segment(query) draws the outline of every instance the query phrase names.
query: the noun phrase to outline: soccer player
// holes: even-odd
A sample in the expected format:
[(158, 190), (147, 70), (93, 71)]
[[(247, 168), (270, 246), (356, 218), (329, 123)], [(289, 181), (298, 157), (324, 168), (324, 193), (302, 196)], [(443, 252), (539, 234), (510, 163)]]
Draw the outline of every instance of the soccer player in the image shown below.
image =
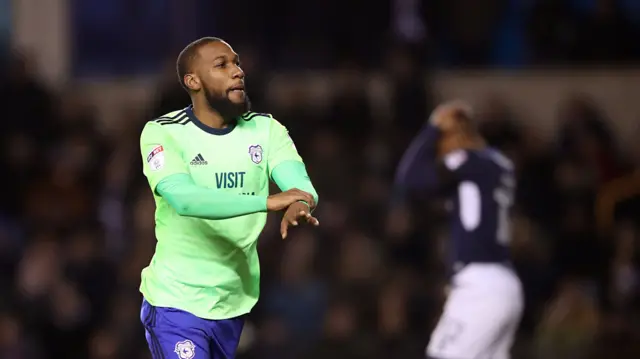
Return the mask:
[(486, 146), (484, 141), (473, 124), (470, 109), (462, 103), (454, 102), (439, 106), (432, 114), (429, 121), (413, 141), (401, 160), (396, 177), (396, 185), (400, 189), (422, 195), (442, 194), (452, 199), (449, 248), (451, 275), (450, 290), (440, 320), (432, 334), (426, 353), (429, 359), (508, 359), (510, 350), (520, 319), (523, 308), (523, 296), (521, 284), (510, 263), (508, 245), (510, 240), (509, 225), (509, 211), (512, 205), (515, 185), (513, 163), (499, 152)]
[[(144, 297), (141, 318), (153, 358), (234, 358), (245, 316), (258, 301), (260, 270), (257, 249), (257, 239), (265, 224), (267, 212), (286, 210), (281, 223), (281, 236), (285, 239), (289, 227), (305, 222), (315, 225), (320, 224), (310, 213), (319, 200), (303, 163), (286, 129), (270, 115), (252, 112), (244, 83), (245, 76), (240, 66), (239, 57), (227, 43), (218, 38), (206, 37), (189, 44), (177, 58), (177, 70), (180, 83), (191, 96), (192, 106), (172, 112), (147, 123), (142, 132), (140, 141), (144, 172), (155, 198), (156, 250), (150, 264), (142, 272), (140, 289)], [(269, 180), (273, 180), (283, 192), (269, 196)]]

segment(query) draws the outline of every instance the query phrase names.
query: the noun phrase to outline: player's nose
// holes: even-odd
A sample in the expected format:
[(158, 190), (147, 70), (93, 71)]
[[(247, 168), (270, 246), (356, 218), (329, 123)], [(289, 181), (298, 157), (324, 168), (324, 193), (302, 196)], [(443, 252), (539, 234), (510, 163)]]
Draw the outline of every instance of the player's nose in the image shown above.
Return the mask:
[(232, 74), (232, 78), (237, 79), (243, 79), (245, 76), (245, 74), (243, 70), (238, 66), (236, 66)]

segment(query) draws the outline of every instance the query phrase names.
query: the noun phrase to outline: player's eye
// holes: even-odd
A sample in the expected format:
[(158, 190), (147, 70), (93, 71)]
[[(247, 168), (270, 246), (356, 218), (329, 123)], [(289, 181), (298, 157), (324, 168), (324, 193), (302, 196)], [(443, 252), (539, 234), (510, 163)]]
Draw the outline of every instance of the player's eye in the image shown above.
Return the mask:
[(220, 63), (216, 63), (215, 62), (214, 67), (219, 68), (224, 68), (226, 64), (223, 62), (218, 62)]

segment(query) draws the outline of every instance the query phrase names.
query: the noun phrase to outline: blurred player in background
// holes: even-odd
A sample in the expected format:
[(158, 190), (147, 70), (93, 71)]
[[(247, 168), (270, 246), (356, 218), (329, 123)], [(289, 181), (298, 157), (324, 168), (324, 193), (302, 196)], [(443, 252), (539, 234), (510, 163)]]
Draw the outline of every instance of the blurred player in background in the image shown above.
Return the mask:
[[(234, 358), (246, 314), (250, 312), (258, 300), (260, 271), (257, 249), (257, 239), (265, 224), (268, 211), (285, 211), (281, 225), (281, 234), (285, 239), (289, 226), (304, 221), (318, 226), (318, 222), (310, 213), (319, 200), (301, 159), (286, 129), (270, 115), (250, 112), (250, 103), (244, 85), (244, 73), (240, 66), (239, 57), (227, 43), (217, 38), (203, 38), (188, 45), (180, 54), (177, 61), (177, 70), (180, 83), (191, 96), (192, 106), (172, 112), (147, 123), (142, 133), (140, 142), (144, 171), (156, 201), (155, 219), (157, 243), (156, 250), (149, 266), (143, 270), (140, 290), (144, 296), (141, 318), (153, 358)], [(283, 192), (269, 196), (269, 180), (273, 180)]]
[(509, 214), (513, 201), (515, 186), (513, 163), (495, 149), (488, 148), (473, 123), (470, 109), (462, 103), (454, 102), (439, 106), (403, 156), (396, 176), (396, 185), (403, 190), (423, 195), (442, 194), (452, 199), (450, 227), (450, 262), (451, 276), (450, 289), (442, 315), (431, 337), (427, 350), (427, 357), (431, 359), (508, 359), (510, 351), (523, 309), (523, 296), (521, 284), (511, 265), (508, 246), (510, 241)]

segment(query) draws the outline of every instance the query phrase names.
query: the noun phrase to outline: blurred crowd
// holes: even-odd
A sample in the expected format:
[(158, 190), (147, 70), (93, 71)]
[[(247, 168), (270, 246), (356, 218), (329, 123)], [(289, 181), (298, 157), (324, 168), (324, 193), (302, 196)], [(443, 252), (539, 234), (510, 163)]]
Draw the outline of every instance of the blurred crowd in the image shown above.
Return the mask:
[[(299, 50), (301, 65), (317, 60), (335, 67), (331, 101), (320, 110), (291, 93), (276, 103), (266, 102), (265, 93), (270, 76), (261, 66), (281, 57), (265, 58), (262, 51), (239, 48), (248, 75), (248, 88), (256, 111), (271, 113), (289, 128), (322, 200), (316, 212), (321, 228), (297, 228), (286, 242), (278, 238), (278, 215), (271, 215), (259, 243), (263, 272), (261, 301), (249, 318), (241, 343), (241, 359), (294, 359), (421, 358), (445, 297), (446, 208), (442, 200), (391, 205), (393, 175), (399, 156), (438, 100), (425, 82), (424, 55), (413, 46), (393, 48), (389, 56), (376, 56), (394, 94), (388, 121), (377, 121), (358, 75), (368, 66), (356, 54), (335, 63)], [(107, 132), (88, 97), (72, 85), (54, 93), (40, 82), (29, 59), (15, 55), (1, 71), (0, 106), (2, 110), (0, 164), (4, 174), (0, 205), (0, 359), (77, 359), (149, 358), (140, 321), (139, 271), (148, 264), (154, 249), (154, 202), (142, 172), (138, 146), (140, 130), (147, 120), (187, 105), (189, 100), (171, 70), (160, 80), (155, 104), (146, 110), (135, 106), (121, 109), (121, 125)], [(515, 351), (515, 359), (640, 357), (640, 265), (637, 248), (640, 220), (640, 142), (633, 148), (622, 148), (610, 129), (610, 118), (585, 94), (568, 94), (556, 111), (558, 131), (551, 144), (536, 138), (509, 103), (491, 96), (476, 109), (481, 129), (490, 144), (502, 150), (516, 162), (519, 183), (514, 221), (513, 256), (524, 285), (527, 305)], [(557, 1), (535, 1), (542, 9), (535, 34), (538, 57), (552, 63), (631, 62), (639, 58), (633, 21), (618, 18), (634, 12), (612, 11), (607, 0), (596, 0), (594, 9), (566, 14)], [(450, 13), (456, 6), (437, 10), (457, 21), (430, 21), (438, 38), (448, 34), (459, 51), (442, 51), (446, 64), (472, 66), (490, 58), (488, 45), (497, 43), (474, 29), (494, 23), (487, 11), (506, 7), (498, 1), (456, 1), (446, 3), (469, 6), (482, 3), (484, 17), (473, 11)], [(403, 41), (410, 42), (418, 26), (400, 31)], [(381, 44), (353, 41), (376, 49)]]
[(245, 53), (249, 50), (260, 55), (262, 67), (284, 71), (332, 68), (346, 61), (356, 61), (362, 67), (374, 68), (381, 65), (389, 45), (398, 42), (410, 43), (424, 62), (437, 67), (514, 68), (541, 66), (629, 65), (640, 60), (640, 2), (633, 0), (354, 0), (346, 2), (339, 0), (280, 0), (267, 2), (251, 0), (192, 0), (186, 3), (181, 0), (76, 0), (70, 1), (74, 71), (79, 76), (106, 75), (132, 75), (158, 72), (167, 53), (177, 53), (194, 38), (214, 34), (229, 41)]
[[(444, 206), (440, 201), (390, 206), (392, 177), (398, 157), (429, 111), (424, 102), (428, 89), (410, 73), (388, 71), (395, 89), (393, 123), (375, 125), (362, 83), (347, 81), (325, 111), (312, 111), (292, 100), (272, 109), (261, 100), (261, 81), (250, 82), (256, 110), (268, 109), (290, 129), (322, 199), (316, 214), (323, 224), (319, 229), (298, 228), (288, 242), (278, 239), (278, 216), (271, 216), (260, 242), (263, 273), (262, 299), (248, 322), (242, 344), (243, 358), (420, 358), (444, 298), (445, 272), (442, 261), (447, 241)], [(2, 124), (2, 167), (5, 171), (0, 222), (0, 349), (3, 358), (148, 358), (139, 318), (139, 277), (154, 251), (153, 200), (142, 173), (137, 138), (145, 120), (189, 103), (172, 74), (160, 92), (155, 108), (143, 113), (134, 108), (123, 110), (125, 126), (112, 133), (102, 131), (91, 104), (77, 91), (50, 92), (32, 76), (26, 63), (15, 59), (0, 92), (4, 117)], [(527, 309), (517, 347), (525, 357), (550, 358), (597, 353), (596, 348), (620, 348), (619, 358), (637, 354), (638, 271), (637, 250), (640, 180), (640, 147), (623, 153), (608, 129), (608, 119), (588, 97), (577, 95), (568, 97), (557, 112), (560, 129), (554, 146), (545, 146), (517, 121), (518, 113), (495, 97), (476, 110), (487, 141), (506, 152), (518, 164), (519, 186), (513, 248), (516, 265), (526, 288)]]

